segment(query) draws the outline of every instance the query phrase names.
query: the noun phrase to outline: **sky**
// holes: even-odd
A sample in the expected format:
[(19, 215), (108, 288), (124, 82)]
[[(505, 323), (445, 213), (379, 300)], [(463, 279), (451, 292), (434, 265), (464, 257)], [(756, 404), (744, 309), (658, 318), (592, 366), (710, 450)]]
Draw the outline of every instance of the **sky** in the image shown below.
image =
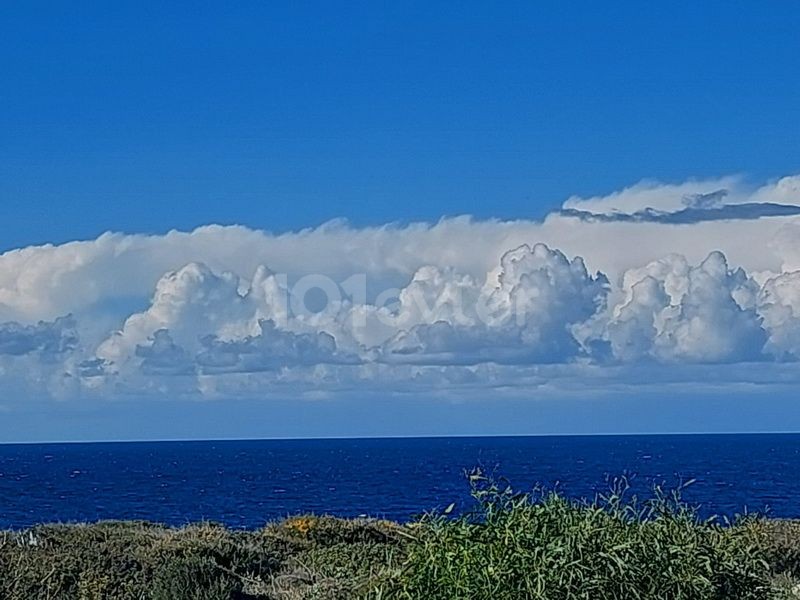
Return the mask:
[(194, 3), (15, 3), (0, 13), (0, 441), (225, 437), (800, 430), (796, 395), (800, 369), (800, 4), (789, 2), (557, 3)]

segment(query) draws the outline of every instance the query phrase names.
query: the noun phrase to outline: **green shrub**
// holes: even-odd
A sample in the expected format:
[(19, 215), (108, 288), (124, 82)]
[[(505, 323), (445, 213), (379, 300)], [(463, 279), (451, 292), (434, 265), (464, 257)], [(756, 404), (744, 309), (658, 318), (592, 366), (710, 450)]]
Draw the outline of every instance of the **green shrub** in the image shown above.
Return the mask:
[(777, 519), (762, 519), (748, 523), (750, 533), (755, 537), (760, 548), (762, 548), (767, 560), (776, 572), (787, 576), (796, 578), (800, 577), (800, 521)]
[[(102, 522), (91, 525), (47, 525), (16, 533), (6, 532), (0, 540), (0, 597), (4, 600), (68, 599), (93, 600), (139, 600), (150, 597), (154, 590), (169, 589), (166, 582), (174, 576), (179, 590), (190, 569), (196, 569), (192, 578), (202, 587), (213, 591), (208, 598), (218, 598), (220, 590), (235, 589), (228, 580), (250, 578), (268, 578), (280, 568), (291, 549), (280, 541), (246, 532), (233, 532), (212, 524), (199, 524), (175, 529), (144, 523)], [(197, 593), (186, 597), (205, 597)]]
[(703, 522), (676, 498), (669, 498), (657, 491), (655, 499), (640, 506), (634, 501), (626, 504), (619, 492), (589, 503), (572, 501), (552, 493), (535, 498), (500, 488), (478, 477), (474, 494), (480, 507), (477, 513), (463, 518), (429, 517), (418, 526), (416, 541), (409, 546), (407, 564), (389, 592), (395, 597), (434, 600), (500, 599), (507, 600), (620, 600), (635, 599), (710, 600), (759, 600), (771, 597), (770, 570), (752, 536), (742, 528), (722, 526), (715, 522)]
[(375, 520), (345, 520), (328, 517), (302, 517), (270, 525), (259, 531), (232, 531), (210, 523), (173, 528), (138, 522), (103, 522), (90, 525), (46, 525), (19, 532), (0, 532), (0, 600), (231, 600), (235, 599), (294, 600), (301, 598), (321, 600), (348, 600), (357, 596), (373, 575), (381, 570), (381, 563), (402, 551), (399, 525)]
[(231, 600), (242, 591), (242, 583), (239, 578), (224, 570), (212, 559), (193, 556), (177, 558), (166, 563), (155, 572), (151, 586), (151, 592), (149, 597), (153, 600)]

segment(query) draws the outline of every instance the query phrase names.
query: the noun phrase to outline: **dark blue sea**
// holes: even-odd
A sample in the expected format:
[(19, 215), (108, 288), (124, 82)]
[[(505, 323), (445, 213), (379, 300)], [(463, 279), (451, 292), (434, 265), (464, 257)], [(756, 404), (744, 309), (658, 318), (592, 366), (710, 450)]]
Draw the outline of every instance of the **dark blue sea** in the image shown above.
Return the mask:
[(508, 480), (515, 489), (525, 491), (537, 486), (554, 487), (573, 497), (589, 497), (608, 489), (608, 479), (627, 474), (635, 492), (644, 493), (656, 482), (672, 487), (693, 478), (695, 482), (684, 491), (685, 500), (701, 505), (703, 514), (732, 515), (767, 510), (775, 517), (800, 517), (800, 434), (756, 434), (750, 435), (579, 436), (533, 437), (300, 440), (286, 441), (223, 441), (0, 445), (0, 528), (20, 528), (43, 522), (93, 521), (105, 519), (143, 519), (177, 525), (204, 519), (239, 528), (257, 528), (269, 520), (299, 513), (322, 513), (343, 516), (367, 515), (402, 520), (456, 502), (460, 511), (471, 508), (465, 472), (476, 467)]

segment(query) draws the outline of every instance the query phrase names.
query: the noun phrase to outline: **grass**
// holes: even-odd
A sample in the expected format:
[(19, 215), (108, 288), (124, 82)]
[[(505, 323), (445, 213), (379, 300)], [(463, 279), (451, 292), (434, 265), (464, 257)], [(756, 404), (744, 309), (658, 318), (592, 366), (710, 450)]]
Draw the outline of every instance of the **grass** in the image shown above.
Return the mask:
[(311, 600), (389, 599), (440, 600), (634, 600), (638, 599), (691, 600), (747, 600), (800, 598), (800, 523), (751, 517), (731, 523), (702, 519), (676, 495), (657, 490), (645, 501), (628, 498), (623, 484), (590, 502), (570, 500), (556, 493), (518, 494), (475, 473), (471, 478), (476, 505), (472, 513), (457, 517), (436, 513), (408, 525), (369, 519), (345, 520), (329, 517), (301, 516), (274, 523), (256, 531), (232, 531), (208, 522), (176, 529), (142, 522), (105, 522), (89, 525), (45, 525), (22, 531), (0, 533), (0, 598), (10, 600), (144, 600)]

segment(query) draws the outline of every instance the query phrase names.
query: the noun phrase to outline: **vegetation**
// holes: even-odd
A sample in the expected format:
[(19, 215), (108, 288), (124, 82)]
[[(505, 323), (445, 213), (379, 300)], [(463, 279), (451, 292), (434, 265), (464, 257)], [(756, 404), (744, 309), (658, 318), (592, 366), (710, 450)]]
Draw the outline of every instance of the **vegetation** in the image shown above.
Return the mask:
[(106, 522), (89, 525), (46, 525), (19, 532), (0, 532), (0, 598), (11, 600), (144, 600), (303, 600), (373, 599), (472, 600), (494, 599), (583, 600), (669, 599), (678, 600), (755, 600), (800, 598), (800, 523), (750, 517), (733, 522), (704, 521), (675, 494), (667, 495), (658, 490), (646, 502), (626, 498), (624, 485), (591, 502), (570, 500), (553, 492), (521, 496), (476, 474), (471, 477), (477, 509), (467, 516), (431, 515), (407, 526), (379, 520), (302, 516), (275, 523), (256, 531), (232, 531), (208, 522), (176, 529), (142, 522)]

